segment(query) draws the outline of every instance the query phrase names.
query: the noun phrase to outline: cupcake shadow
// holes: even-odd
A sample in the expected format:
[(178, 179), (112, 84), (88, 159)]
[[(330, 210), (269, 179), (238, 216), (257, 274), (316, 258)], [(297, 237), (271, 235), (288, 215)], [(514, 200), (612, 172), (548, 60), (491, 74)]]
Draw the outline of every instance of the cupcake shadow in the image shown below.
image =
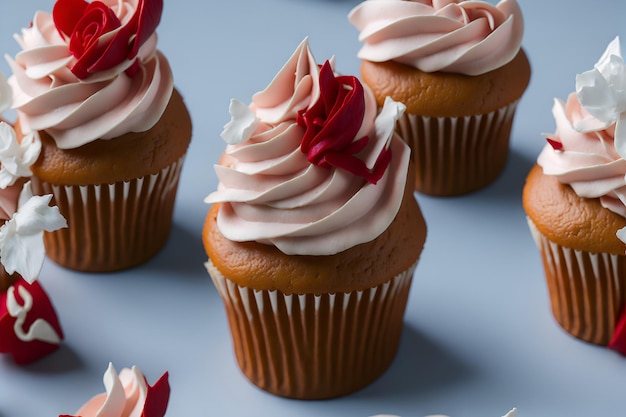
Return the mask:
[(411, 326), (405, 324), (399, 349), (396, 357), (390, 368), (377, 381), (352, 396), (360, 401), (377, 401), (409, 403), (418, 402), (420, 398), (428, 397), (431, 393), (446, 389), (464, 380), (471, 379), (474, 372), (470, 364), (464, 362)]
[(27, 365), (19, 365), (15, 363), (8, 357), (2, 358), (5, 360), (10, 362), (10, 366), (17, 368), (22, 372), (26, 372), (38, 375), (44, 375), (61, 374), (71, 372), (81, 368), (85, 365), (83, 362), (74, 350), (65, 342), (59, 346), (59, 349), (47, 356)]
[(509, 153), (507, 162), (504, 169), (497, 179), (485, 188), (476, 192), (476, 196), (484, 199), (513, 200), (521, 204), (521, 193), (527, 176), (535, 162), (536, 159), (532, 159), (518, 150), (512, 148)]
[(177, 279), (186, 279), (198, 277), (206, 278), (207, 275), (204, 263), (208, 260), (204, 251), (200, 234), (187, 229), (173, 221), (168, 241), (160, 252), (152, 259), (141, 267), (145, 269), (167, 274), (175, 274)]
[(536, 161), (516, 149), (510, 149), (505, 166), (500, 174), (490, 183), (482, 188), (468, 193), (448, 196), (434, 196), (417, 191), (417, 195), (425, 198), (429, 198), (442, 201), (456, 199), (464, 199), (470, 197), (485, 200), (485, 199), (521, 201), (521, 190), (525, 184), (525, 180), (530, 170)]

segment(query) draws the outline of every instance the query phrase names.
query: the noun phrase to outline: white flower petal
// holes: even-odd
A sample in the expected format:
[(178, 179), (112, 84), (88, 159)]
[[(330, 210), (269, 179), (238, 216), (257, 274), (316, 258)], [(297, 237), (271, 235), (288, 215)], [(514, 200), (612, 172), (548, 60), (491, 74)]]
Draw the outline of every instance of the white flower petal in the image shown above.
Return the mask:
[(626, 110), (626, 68), (621, 53), (620, 37), (616, 37), (608, 46), (592, 70), (576, 75), (576, 91), (579, 101), (589, 113), (604, 123), (616, 122)]
[(60, 213), (57, 206), (52, 207), (48, 205), (52, 197), (51, 195), (39, 196), (33, 196), (29, 181), (27, 182), (21, 191), (17, 212), (13, 214), (12, 218), (3, 224), (0, 228), (0, 260), (9, 274), (17, 272), (30, 282), (34, 281), (38, 276), (41, 270), (45, 256), (45, 249), (43, 241), (43, 230), (52, 231), (67, 226), (66, 220)]
[(22, 156), (22, 162), (24, 166), (28, 168), (29, 177), (31, 175), (30, 166), (38, 160), (42, 146), (41, 140), (37, 132), (31, 132), (23, 138), (20, 144), (20, 152)]
[(37, 233), (44, 230), (51, 231), (67, 226), (65, 218), (61, 214), (57, 206), (52, 207), (48, 205), (51, 199), (51, 195), (44, 196), (32, 196), (24, 205), (19, 207), (12, 220), (16, 220), (16, 225), (17, 233), (24, 234)]
[(15, 183), (15, 178), (11, 173), (4, 169), (0, 168), (0, 189), (5, 189)]
[[(22, 236), (14, 233), (14, 229), (5, 234), (3, 232), (8, 222), (0, 228), (0, 258), (4, 267), (9, 274), (17, 272), (27, 281), (31, 283), (38, 277), (42, 267), (45, 256), (45, 250), (43, 244), (43, 231), (39, 234)], [(41, 250), (37, 250), (40, 245)]]
[(20, 143), (18, 143), (14, 129), (5, 122), (0, 122), (0, 170), (2, 170), (3, 180), (0, 184), (0, 188), (5, 188), (10, 185), (13, 185), (17, 179), (33, 175), (29, 167), (38, 159), (41, 149), (41, 142), (37, 134), (33, 133), (25, 135)]
[(19, 196), (18, 205), (18, 209), (26, 204), (26, 203), (33, 195), (32, 189), (30, 180), (29, 182), (28, 180), (23, 186)]
[(593, 67), (597, 68), (603, 75), (611, 73), (610, 66), (611, 57), (616, 56), (621, 58), (621, 44), (619, 36), (617, 36), (610, 42), (598, 61)]
[(14, 155), (17, 151), (19, 145), (18, 145), (15, 132), (12, 126), (5, 122), (0, 122), (0, 154)]
[(616, 105), (611, 87), (607, 81), (596, 68), (576, 76), (576, 92), (580, 102), (588, 112), (598, 119), (603, 122), (614, 122), (616, 117)]
[(231, 99), (229, 110), (231, 117), (231, 121), (226, 124), (221, 135), (225, 142), (232, 145), (244, 142), (248, 140), (254, 132), (260, 121), (249, 107), (240, 101), (235, 99)]

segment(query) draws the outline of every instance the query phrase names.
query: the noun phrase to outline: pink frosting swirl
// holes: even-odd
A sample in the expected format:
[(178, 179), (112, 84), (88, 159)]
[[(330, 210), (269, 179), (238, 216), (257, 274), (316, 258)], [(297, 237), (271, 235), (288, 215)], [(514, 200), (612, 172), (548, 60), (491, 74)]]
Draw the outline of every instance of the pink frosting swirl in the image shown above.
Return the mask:
[[(14, 74), (8, 79), (13, 91), (13, 108), (17, 109), (21, 125), (25, 132), (46, 130), (55, 140), (58, 147), (65, 149), (78, 147), (97, 139), (111, 139), (130, 132), (143, 132), (154, 126), (164, 112), (173, 90), (173, 77), (168, 61), (157, 49), (157, 33), (150, 34), (132, 59), (122, 59), (118, 65), (89, 74), (88, 78), (80, 79), (72, 72), (77, 60), (70, 50), (70, 38), (60, 34), (51, 14), (37, 11), (30, 27), (24, 29), (16, 38), (22, 49), (13, 59), (7, 58)], [(102, 0), (104, 4), (116, 15), (123, 27), (132, 21), (141, 0)]]
[(556, 132), (552, 135), (547, 135), (548, 143), (541, 152), (537, 161), (546, 175), (556, 176), (561, 183), (570, 185), (579, 196), (587, 198), (600, 198), (601, 205), (626, 218), (626, 161), (616, 150), (614, 141), (615, 123), (606, 127), (599, 124), (583, 130), (579, 127), (583, 125), (592, 126), (588, 121), (594, 119), (580, 103), (576, 94), (572, 92), (566, 102), (556, 99), (552, 110), (556, 124)]
[(358, 124), (351, 140), (354, 144), (364, 137), (369, 139), (365, 147), (355, 155), (373, 172), (380, 155), (390, 150), (392, 160), (382, 176), (374, 183), (345, 169), (333, 165), (327, 166), (311, 162), (301, 148), (307, 128), (297, 122), (300, 115), (306, 115), (324, 94), (319, 75), (330, 62), (321, 67), (316, 63), (305, 40), (265, 90), (254, 95), (252, 103), (248, 106), (236, 101), (231, 102), (232, 119), (221, 136), (229, 143), (221, 163), (215, 167), (219, 182), (218, 190), (204, 199), (208, 203), (222, 203), (217, 224), (223, 235), (233, 241), (254, 241), (274, 245), (285, 254), (314, 255), (330, 255), (374, 239), (384, 231), (394, 219), (403, 197), (410, 152), (408, 148), (394, 133), (395, 122), (404, 110), (404, 106), (389, 99), (378, 117), (376, 102), (371, 91), (364, 86), (364, 111), (361, 119), (350, 121)]
[[(98, 394), (84, 404), (75, 415), (81, 417), (163, 417), (166, 412), (170, 394), (170, 389), (167, 372), (163, 374), (153, 386), (148, 385), (145, 377), (136, 366), (122, 369), (119, 374), (110, 363), (104, 376), (103, 381), (106, 389), (105, 393)], [(68, 415), (63, 415), (59, 417), (73, 417)]]
[(416, 68), (425, 72), (443, 71), (471, 75), (479, 75), (501, 67), (512, 60), (520, 49), (524, 27), (522, 14), (516, 0), (502, 0), (495, 6), (483, 1), (441, 0), (366, 0), (351, 11), (347, 19), (360, 31), (359, 39), (365, 43), (358, 54), (359, 58), (373, 62), (396, 61)]

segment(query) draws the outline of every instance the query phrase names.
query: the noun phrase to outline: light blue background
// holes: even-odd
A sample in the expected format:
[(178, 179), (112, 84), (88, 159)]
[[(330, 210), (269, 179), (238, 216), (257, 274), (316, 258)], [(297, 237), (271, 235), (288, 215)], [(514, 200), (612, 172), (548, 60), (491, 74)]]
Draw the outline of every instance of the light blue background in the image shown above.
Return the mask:
[[(555, 130), (551, 110), (554, 97), (565, 98), (574, 88), (575, 75), (591, 68), (612, 39), (620, 34), (626, 45), (626, 4), (621, 0), (588, 1), (554, 0), (518, 0), (525, 15), (526, 29), (523, 44), (532, 62), (532, 81), (519, 106), (512, 135), (510, 157), (503, 175), (487, 189), (460, 198), (434, 198), (417, 195), (429, 227), (427, 243), (414, 279), (401, 346), (395, 361), (387, 373), (368, 388), (340, 399), (314, 402), (287, 400), (264, 393), (247, 382), (236, 365), (222, 304), (203, 266), (205, 259), (200, 234), (206, 210), (202, 199), (217, 186), (213, 168), (224, 145), (219, 135), (228, 118), (228, 103), (233, 96), (247, 103), (254, 92), (263, 89), (305, 36), (309, 36), (312, 51), (319, 62), (335, 54), (339, 72), (358, 75), (357, 33), (345, 17), (357, 0), (249, 0), (227, 1), (167, 0), (159, 32), (160, 46), (173, 66), (176, 84), (186, 99), (194, 121), (194, 135), (182, 176), (171, 237), (165, 249), (152, 261), (139, 268), (115, 274), (84, 275), (59, 268), (48, 260), (40, 278), (57, 308), (67, 338), (59, 352), (29, 367), (16, 367), (7, 356), (0, 358), (0, 417), (43, 417), (75, 412), (90, 396), (103, 391), (101, 378), (110, 360), (119, 369), (137, 364), (152, 382), (167, 369), (172, 387), (168, 416), (283, 416), (312, 417), (327, 416), (366, 417), (380, 412), (415, 417), (442, 412), (453, 417), (499, 417), (515, 406), (521, 417), (624, 416), (626, 401), (626, 357), (576, 340), (560, 329), (551, 315), (539, 254), (529, 234), (521, 204), (521, 191), (525, 177), (544, 143), (541, 133)], [(3, 0), (0, 16), (0, 51), (13, 55), (19, 50), (11, 35), (29, 24), (36, 9), (51, 10), (52, 0)], [(0, 70), (8, 75), (8, 65), (2, 60)]]

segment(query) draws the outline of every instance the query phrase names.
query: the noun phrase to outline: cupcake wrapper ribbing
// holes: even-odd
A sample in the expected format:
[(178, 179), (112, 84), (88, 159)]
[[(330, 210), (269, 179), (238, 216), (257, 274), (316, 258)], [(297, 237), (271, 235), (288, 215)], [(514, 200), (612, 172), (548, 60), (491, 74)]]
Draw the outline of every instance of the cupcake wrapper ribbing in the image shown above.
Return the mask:
[(458, 195), (474, 191), (483, 187), (494, 181), (503, 169), (507, 159), (510, 133), (518, 100), (510, 104), (490, 113), (461, 117), (433, 117), (421, 116), (405, 112), (398, 122), (397, 131), (411, 148), (416, 170), (415, 190), (437, 196), (447, 196)]
[(54, 202), (68, 221), (67, 228), (44, 234), (47, 255), (54, 261), (62, 266), (80, 271), (103, 272), (124, 269), (140, 264), (150, 259), (163, 247), (169, 235), (174, 204), (184, 157), (157, 173), (129, 181), (106, 184), (79, 186), (65, 186), (52, 184), (32, 178), (38, 194), (53, 194)]
[(396, 354), (402, 329), (404, 312), (416, 264), (390, 280), (374, 288), (346, 293), (289, 295), (276, 291), (258, 291), (237, 285), (222, 275), (209, 260), (206, 266), (224, 302), (231, 331), (236, 358), (241, 369), (248, 379), (260, 388), (277, 395), (302, 399), (323, 399), (347, 394), (368, 385), (388, 368)]
[(588, 342), (600, 345), (608, 345), (614, 333), (617, 322), (626, 301), (626, 256), (603, 253), (591, 253), (564, 247), (551, 241), (538, 231), (530, 219), (528, 222), (535, 241), (540, 250), (544, 267), (553, 314), (560, 325), (570, 334)]

